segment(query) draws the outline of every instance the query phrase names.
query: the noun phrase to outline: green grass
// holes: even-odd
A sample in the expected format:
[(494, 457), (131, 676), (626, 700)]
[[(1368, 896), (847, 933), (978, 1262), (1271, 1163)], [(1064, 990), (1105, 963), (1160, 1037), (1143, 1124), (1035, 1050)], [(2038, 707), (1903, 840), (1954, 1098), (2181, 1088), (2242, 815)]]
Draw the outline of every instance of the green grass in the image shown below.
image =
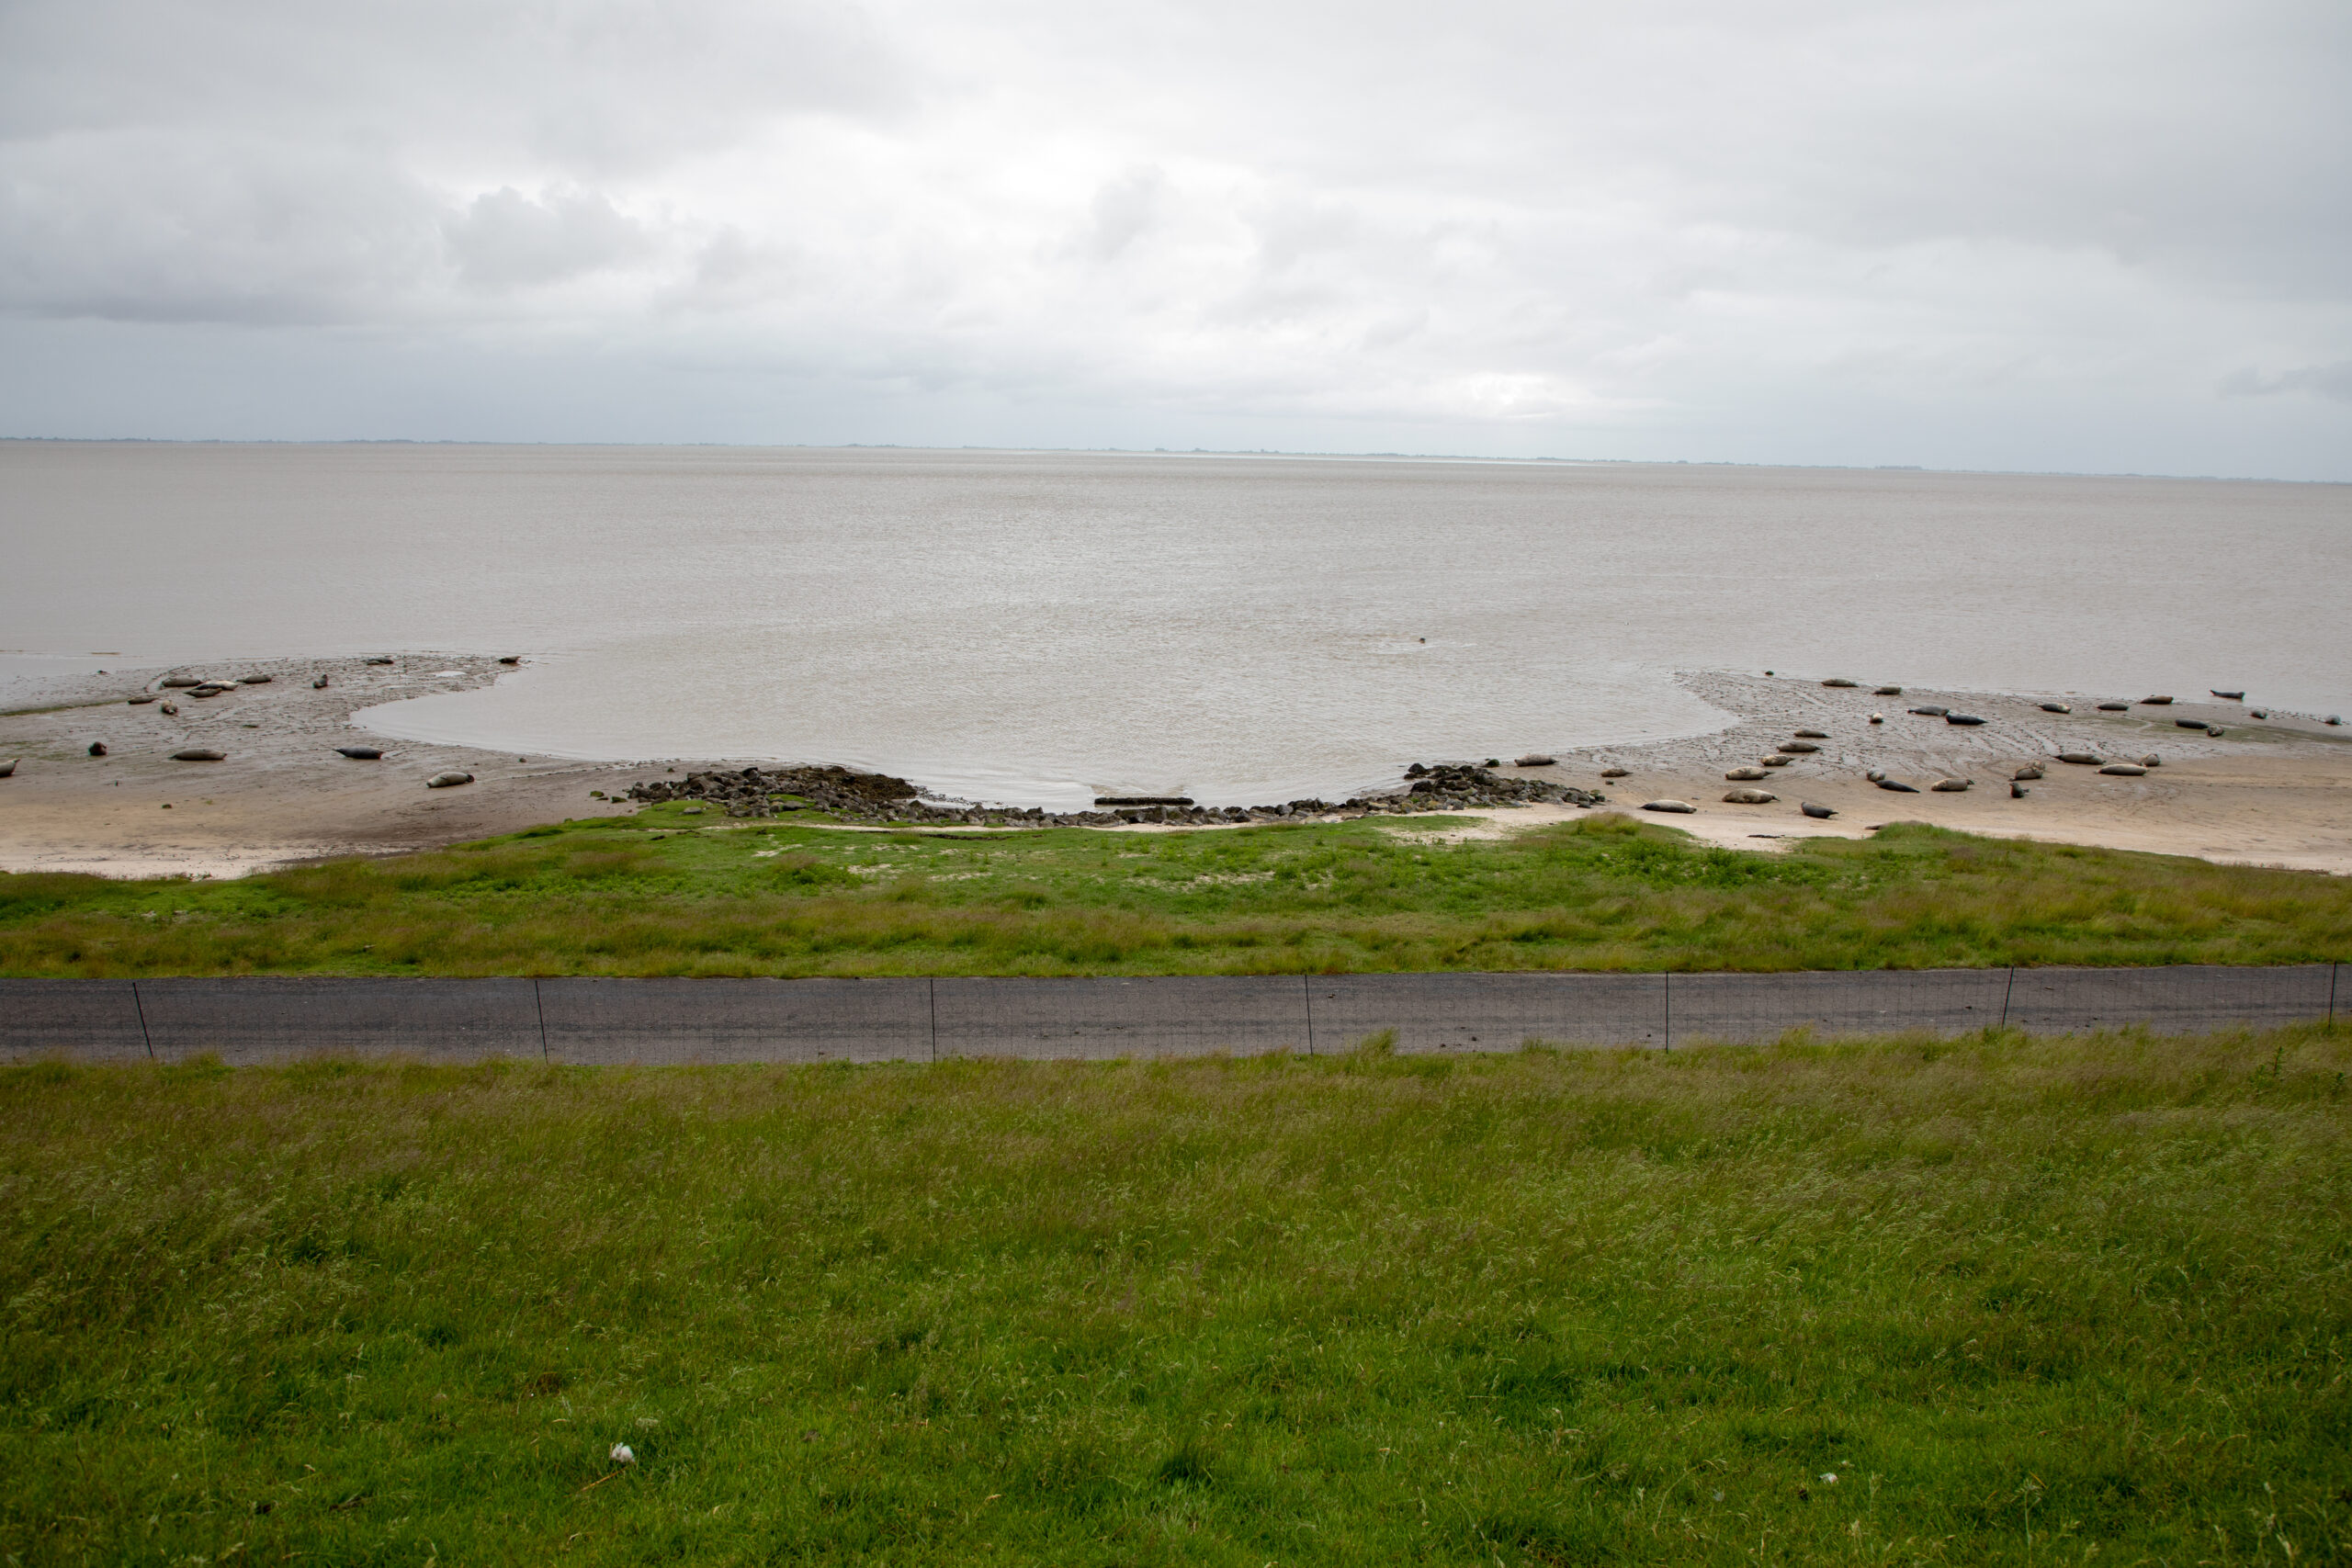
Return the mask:
[(0, 1551), (10, 1563), (1043, 1562), (1075, 1564), (1772, 1562), (2319, 1563), (2352, 1560), (2351, 1032), (2315, 1027), (2256, 1037), (1926, 1040), (1679, 1053), (874, 1067), (613, 1070), (316, 1064), (280, 1070), (0, 1068)]
[(1816, 838), (1781, 856), (1707, 848), (1673, 830), (1608, 815), (1488, 840), (1441, 841), (1459, 819), (1430, 818), (1148, 835), (1054, 829), (985, 839), (927, 832), (854, 833), (801, 826), (740, 826), (665, 807), (633, 818), (567, 824), (431, 853), (329, 864), (223, 883), (120, 882), (63, 874), (0, 875), (0, 974), (74, 976), (249, 973), (740, 975), (1264, 973), (1459, 969), (1825, 969), (2024, 964), (2290, 963), (2352, 959), (2352, 879), (1892, 826), (1871, 842)]

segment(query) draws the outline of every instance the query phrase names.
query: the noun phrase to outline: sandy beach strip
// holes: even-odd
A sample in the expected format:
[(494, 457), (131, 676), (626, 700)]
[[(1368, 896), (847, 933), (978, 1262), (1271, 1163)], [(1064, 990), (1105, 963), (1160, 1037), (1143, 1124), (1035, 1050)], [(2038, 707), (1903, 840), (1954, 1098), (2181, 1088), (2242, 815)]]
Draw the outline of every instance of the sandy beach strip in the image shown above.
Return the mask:
[[(1770, 852), (1809, 836), (1862, 837), (1887, 821), (1910, 820), (1990, 834), (2352, 874), (2352, 730), (2206, 696), (2103, 714), (2091, 694), (2020, 695), (1908, 688), (1898, 696), (1799, 679), (1700, 671), (1678, 679), (1724, 714), (1723, 727), (1704, 734), (1559, 753), (1550, 767), (1498, 770), (1604, 791), (1615, 809), (1676, 797), (1699, 809), (1654, 819), (1719, 845)], [(492, 656), (404, 653), (387, 665), (356, 660), (227, 660), (179, 670), (119, 670), (22, 690), (0, 720), (0, 759), (20, 759), (15, 776), (0, 781), (0, 870), (227, 876), (332, 856), (412, 852), (560, 820), (627, 812), (616, 795), (632, 782), (728, 762), (580, 763), (372, 736), (353, 716), (381, 704), (488, 684), (503, 669)], [(1768, 805), (1726, 804), (1730, 770), (1758, 763), (1803, 728), (1824, 736), (1752, 785), (1779, 796)], [(1541, 806), (1463, 812), (1471, 821), (1431, 832), (1488, 834), (1585, 815), (1573, 807)], [(133, 705), (170, 674), (271, 678), (203, 699), (177, 690)], [(2154, 753), (2162, 762), (2136, 778), (2053, 761), (2064, 750), (2132, 761)], [(1920, 706), (1953, 708), (1986, 721), (1971, 727), (1908, 711)], [(1864, 777), (1873, 768), (1918, 787), (1917, 795), (1883, 791)], [(475, 784), (428, 790), (424, 779), (447, 770), (472, 773)], [(225, 751), (220, 762), (173, 761), (169, 753), (196, 746)], [(2045, 775), (2012, 799), (2011, 773), (2038, 761)], [(380, 745), (382, 760), (353, 761), (335, 753), (337, 745)], [(1931, 791), (1945, 777), (1974, 781), (1965, 793)], [(1801, 813), (1808, 800), (1837, 813), (1824, 821)], [(2186, 718), (2221, 727), (2220, 738), (2178, 723)], [(1416, 831), (1412, 818), (1383, 818), (1400, 831)]]

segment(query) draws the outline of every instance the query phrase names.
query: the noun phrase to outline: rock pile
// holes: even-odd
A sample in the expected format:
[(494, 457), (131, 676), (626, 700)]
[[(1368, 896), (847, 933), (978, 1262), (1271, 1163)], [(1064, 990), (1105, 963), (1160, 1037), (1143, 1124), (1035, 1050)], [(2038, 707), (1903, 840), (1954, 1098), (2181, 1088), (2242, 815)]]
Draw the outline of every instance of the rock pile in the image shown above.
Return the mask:
[(1043, 826), (1106, 826), (1142, 821), (1195, 825), (1292, 819), (1326, 815), (1407, 814), (1549, 801), (1589, 807), (1605, 803), (1605, 795), (1550, 781), (1504, 777), (1476, 766), (1415, 763), (1408, 772), (1408, 788), (1403, 794), (1359, 796), (1333, 804), (1315, 797), (1250, 807), (1163, 804), (1055, 814), (1034, 807), (986, 807), (922, 800), (915, 785), (902, 779), (833, 766), (706, 772), (633, 784), (626, 797), (649, 803), (694, 799), (719, 806), (734, 818), (765, 818), (805, 809), (820, 809), (850, 819), (950, 825), (999, 823)]

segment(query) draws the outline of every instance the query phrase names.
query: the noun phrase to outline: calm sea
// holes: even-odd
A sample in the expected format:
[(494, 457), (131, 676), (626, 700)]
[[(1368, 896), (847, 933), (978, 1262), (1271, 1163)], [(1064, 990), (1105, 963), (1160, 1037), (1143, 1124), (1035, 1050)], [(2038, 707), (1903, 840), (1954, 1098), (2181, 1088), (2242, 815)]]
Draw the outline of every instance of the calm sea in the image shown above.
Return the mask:
[(1496, 755), (1707, 729), (1720, 717), (1672, 683), (1674, 670), (1715, 667), (1931, 685), (2126, 695), (2223, 687), (2295, 709), (2352, 708), (2352, 486), (1748, 468), (816, 449), (96, 445), (0, 442), (0, 672), (204, 659), (430, 649), (525, 653), (534, 662), (493, 689), (378, 709), (369, 721), (394, 735), (577, 758), (763, 757), (876, 767), (971, 797), (1066, 806), (1101, 790), (1258, 802), (1386, 782), (1409, 759)]

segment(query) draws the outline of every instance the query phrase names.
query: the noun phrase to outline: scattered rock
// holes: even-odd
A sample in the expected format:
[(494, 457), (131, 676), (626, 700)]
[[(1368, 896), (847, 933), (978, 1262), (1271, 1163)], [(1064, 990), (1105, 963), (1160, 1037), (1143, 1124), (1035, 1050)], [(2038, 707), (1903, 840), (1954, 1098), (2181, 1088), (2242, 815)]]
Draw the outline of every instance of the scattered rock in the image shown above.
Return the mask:
[(87, 750), (87, 754), (94, 758), (103, 758), (108, 754), (108, 750), (105, 742), (92, 742)]
[(218, 761), (225, 760), (225, 753), (218, 750), (204, 748), (188, 748), (171, 753), (171, 760), (188, 761)]
[(2072, 713), (2071, 705), (2064, 703), (2046, 702), (2039, 705), (2041, 711), (2063, 715)]
[(1641, 808), (1649, 811), (1674, 814), (1696, 814), (1697, 808), (1689, 803), (1678, 799), (1664, 798), (1645, 803)]
[(2043, 770), (2039, 764), (2027, 764), (2017, 769), (2012, 775), (2013, 781), (2037, 781), (2044, 776)]
[(1799, 739), (1829, 739), (1828, 733), (1810, 728), (1801, 728), (1792, 732)]
[(1729, 791), (1722, 797), (1725, 803), (1747, 805), (1764, 805), (1775, 803), (1780, 797), (1769, 792), (1753, 788), (1741, 788)]
[(1727, 781), (1736, 782), (1760, 780), (1770, 776), (1766, 770), (1759, 767), (1743, 766), (1728, 771), (1724, 776)]
[(1513, 766), (1523, 768), (1546, 767), (1555, 765), (1555, 759), (1552, 756), (1537, 753), (1532, 753), (1517, 758)]
[(1946, 706), (1934, 705), (1928, 705), (1911, 707), (1908, 712), (1916, 716), (1942, 717), (1946, 716), (1950, 711)]
[(1807, 818), (1826, 819), (1836, 816), (1835, 810), (1826, 806), (1808, 801), (1801, 804), (1801, 811)]
[(2210, 690), (2210, 694), (2217, 698), (2231, 701), (2244, 701), (2245, 694), (2243, 690), (2233, 691)]
[(1969, 727), (1982, 726), (1986, 722), (1983, 717), (1964, 713), (1949, 713), (1945, 716), (1948, 725)]
[(2104, 760), (2095, 752), (2078, 750), (2067, 750), (2056, 753), (2056, 760), (2069, 764), (2097, 766)]
[(1897, 793), (1920, 793), (1916, 787), (1890, 777), (1883, 777), (1875, 781), (1878, 788)]
[(1427, 775), (1430, 770), (1426, 764), (1416, 762), (1406, 768), (1404, 776), (1409, 779), (1417, 779)]
[(2148, 771), (2145, 767), (2138, 764), (2126, 762), (2117, 762), (2103, 766), (2098, 771), (2103, 774), (2120, 776), (2142, 776)]
[(2140, 700), (2143, 705), (2170, 705), (2174, 700), (2170, 695), (2150, 695)]
[(335, 748), (336, 751), (345, 758), (356, 760), (379, 760), (384, 755), (380, 749), (365, 746), (347, 746)]
[(127, 700), (130, 705), (139, 705), (154, 703), (158, 700), (158, 694), (151, 693), (147, 693), (131, 696)]
[(1175, 796), (1096, 796), (1092, 802), (1097, 807), (1143, 807), (1173, 806), (1189, 807), (1196, 804), (1192, 797)]
[(1600, 776), (1605, 779), (1612, 779), (1629, 776), (1629, 771), (1622, 767), (1611, 767), (1601, 770)]
[(444, 788), (474, 783), (474, 776), (469, 772), (447, 771), (434, 775), (425, 781), (427, 788)]
[(2130, 704), (2119, 702), (2109, 702), (2098, 705), (2098, 711), (2107, 712), (2128, 712)]
[(1823, 680), (1822, 686), (1829, 688), (1856, 688), (1859, 683), (1852, 680), (1840, 677)]
[(1938, 781), (1931, 788), (1932, 792), (1944, 793), (1958, 793), (1966, 792), (1973, 785), (1973, 780), (1948, 778)]
[(1811, 740), (1792, 739), (1780, 744), (1777, 750), (1783, 754), (1802, 755), (1816, 753), (1820, 748)]
[(1883, 685), (1874, 690), (1873, 694), (1883, 696), (1898, 696), (1903, 694), (1904, 689), (1898, 685)]
[(267, 673), (250, 673), (238, 679), (237, 683), (251, 685), (272, 683), (274, 677)]

